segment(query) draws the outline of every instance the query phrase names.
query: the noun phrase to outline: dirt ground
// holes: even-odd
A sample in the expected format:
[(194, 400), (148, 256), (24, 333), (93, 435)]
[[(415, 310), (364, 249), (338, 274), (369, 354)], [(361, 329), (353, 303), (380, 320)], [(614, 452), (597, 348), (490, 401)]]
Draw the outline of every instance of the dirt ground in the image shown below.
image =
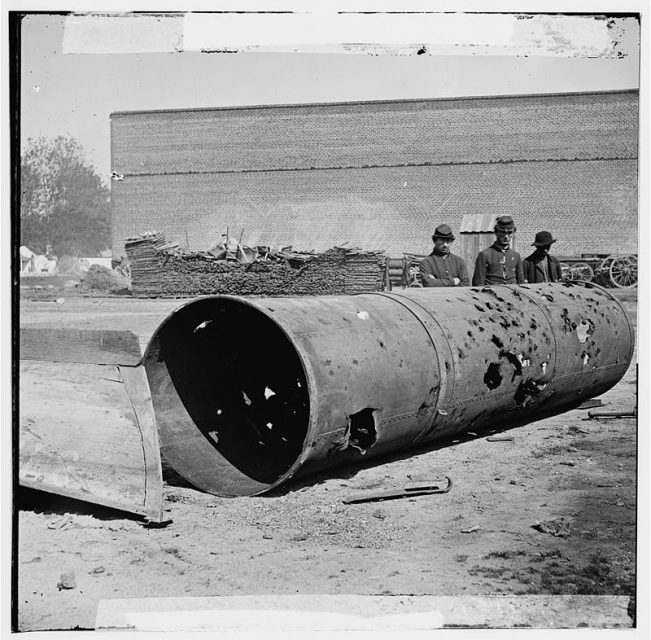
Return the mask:
[[(16, 592), (19, 630), (93, 629), (99, 599), (145, 597), (283, 594), (456, 595), (533, 594), (591, 594), (634, 595), (635, 591), (636, 481), (636, 419), (589, 420), (587, 410), (576, 410), (505, 432), (512, 440), (488, 441), (491, 431), (441, 443), (436, 449), (370, 462), (367, 467), (341, 469), (282, 488), (264, 496), (225, 499), (199, 492), (167, 471), (164, 492), (165, 510), (172, 523), (163, 528), (146, 528), (139, 519), (121, 512), (22, 488), (14, 500), (18, 513), (18, 577)], [(454, 483), (449, 493), (372, 503), (344, 504), (342, 500), (356, 491), (393, 488), (448, 475)], [(636, 356), (623, 381), (601, 397), (604, 411), (629, 411), (636, 406)], [(628, 291), (617, 292), (632, 320), (636, 321), (636, 295)], [(74, 572), (74, 588), (59, 589), (62, 573)], [(23, 315), (43, 303), (25, 303)]]

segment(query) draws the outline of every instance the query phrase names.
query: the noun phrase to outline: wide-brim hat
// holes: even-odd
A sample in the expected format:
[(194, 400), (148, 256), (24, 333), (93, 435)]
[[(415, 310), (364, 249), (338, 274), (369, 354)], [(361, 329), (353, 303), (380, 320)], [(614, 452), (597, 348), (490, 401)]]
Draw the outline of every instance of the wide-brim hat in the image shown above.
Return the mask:
[(514, 232), (516, 229), (512, 216), (504, 215), (497, 218), (494, 228), (495, 231), (509, 231)]
[(450, 226), (446, 224), (442, 224), (437, 226), (433, 235), (432, 236), (433, 241), (437, 238), (453, 241), (456, 239), (452, 231)]
[(536, 232), (535, 240), (532, 246), (540, 247), (541, 246), (547, 246), (552, 244), (556, 242), (551, 233), (547, 231), (542, 231), (537, 233)]

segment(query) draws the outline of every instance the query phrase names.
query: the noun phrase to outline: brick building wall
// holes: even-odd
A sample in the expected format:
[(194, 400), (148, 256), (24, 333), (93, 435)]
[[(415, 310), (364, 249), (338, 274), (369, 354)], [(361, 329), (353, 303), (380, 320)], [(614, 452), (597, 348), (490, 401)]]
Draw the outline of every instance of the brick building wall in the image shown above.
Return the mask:
[(545, 227), (559, 237), (556, 254), (637, 252), (637, 174), (638, 92), (625, 92), (223, 109), (112, 114), (112, 169), (125, 178), (112, 184), (113, 255), (124, 255), (124, 238), (152, 229), (163, 231), (169, 240), (188, 241), (192, 250), (210, 248), (227, 229), (238, 238), (243, 228), (245, 244), (291, 244), (297, 249), (323, 249), (346, 242), (367, 249), (385, 249), (392, 255), (429, 252), (431, 230), (443, 220), (457, 230), (465, 213), (510, 213), (518, 223), (518, 248), (525, 252), (537, 231)]

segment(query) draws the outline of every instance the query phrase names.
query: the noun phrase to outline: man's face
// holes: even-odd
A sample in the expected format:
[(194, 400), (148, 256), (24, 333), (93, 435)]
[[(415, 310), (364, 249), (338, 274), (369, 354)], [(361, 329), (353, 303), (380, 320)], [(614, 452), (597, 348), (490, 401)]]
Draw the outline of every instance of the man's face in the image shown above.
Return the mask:
[(549, 254), (551, 247), (551, 245), (545, 245), (537, 247), (537, 248), (539, 252), (545, 254), (545, 255)]
[(511, 239), (513, 235), (513, 232), (499, 229), (495, 231), (495, 235), (498, 243), (503, 246), (510, 245)]
[(451, 240), (437, 237), (434, 241), (434, 248), (440, 253), (446, 254), (450, 252), (450, 246), (452, 242)]

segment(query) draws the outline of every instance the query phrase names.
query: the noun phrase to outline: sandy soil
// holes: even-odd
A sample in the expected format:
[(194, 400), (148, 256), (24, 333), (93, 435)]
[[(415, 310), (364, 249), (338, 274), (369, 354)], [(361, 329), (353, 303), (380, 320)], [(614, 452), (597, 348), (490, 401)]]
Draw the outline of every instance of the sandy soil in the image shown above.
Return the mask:
[[(265, 594), (391, 594), (436, 595), (505, 594), (635, 594), (636, 456), (636, 423), (635, 419), (589, 420), (585, 410), (576, 410), (506, 432), (513, 440), (488, 442), (489, 432), (442, 443), (437, 449), (376, 461), (363, 468), (347, 468), (291, 485), (262, 497), (223, 499), (193, 489), (168, 472), (164, 489), (165, 512), (173, 522), (164, 528), (149, 528), (127, 514), (23, 488), (16, 497), (18, 512), (17, 606), (19, 630), (94, 628), (98, 600), (109, 598)], [(356, 491), (392, 488), (449, 475), (454, 483), (450, 493), (371, 503), (345, 505), (342, 500)], [(602, 397), (607, 411), (632, 410), (636, 403), (636, 369), (634, 363), (622, 381)], [(620, 296), (633, 321), (636, 317), (636, 298), (629, 292)], [(62, 574), (74, 572), (74, 588), (59, 588)], [(540, 532), (534, 525), (553, 521)]]

